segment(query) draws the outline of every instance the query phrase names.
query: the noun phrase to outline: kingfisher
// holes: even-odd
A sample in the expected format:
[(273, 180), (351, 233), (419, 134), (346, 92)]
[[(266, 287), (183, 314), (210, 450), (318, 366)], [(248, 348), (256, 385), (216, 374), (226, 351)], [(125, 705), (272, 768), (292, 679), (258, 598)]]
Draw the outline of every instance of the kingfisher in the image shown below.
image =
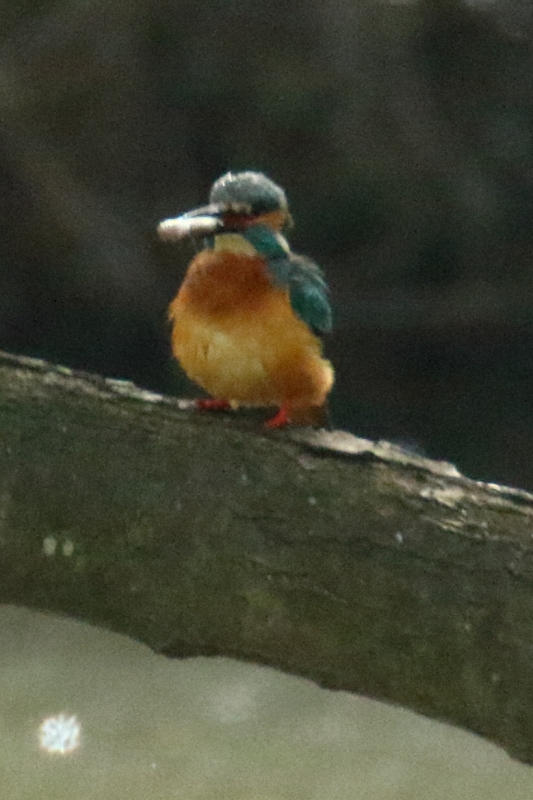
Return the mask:
[(222, 409), (243, 406), (276, 407), (277, 413), (265, 423), (272, 429), (290, 424), (323, 425), (327, 418), (327, 398), (334, 381), (334, 368), (322, 355), (321, 335), (331, 330), (332, 318), (327, 285), (322, 271), (311, 259), (291, 252), (286, 233), (292, 222), (285, 191), (262, 173), (254, 171), (230, 172), (215, 181), (210, 191), (209, 204), (160, 223), (157, 231), (161, 239), (171, 241), (189, 237), (202, 240), (203, 246), (190, 263), (178, 294), (168, 307), (172, 328), (172, 351), (189, 378), (205, 390), (211, 398), (195, 402), (200, 409)]

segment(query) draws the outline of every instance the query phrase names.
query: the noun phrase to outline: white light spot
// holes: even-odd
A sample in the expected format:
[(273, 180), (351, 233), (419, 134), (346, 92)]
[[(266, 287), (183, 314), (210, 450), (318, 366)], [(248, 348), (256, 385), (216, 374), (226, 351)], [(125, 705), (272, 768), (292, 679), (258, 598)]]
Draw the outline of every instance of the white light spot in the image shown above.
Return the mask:
[(55, 554), (57, 546), (57, 540), (52, 536), (47, 536), (43, 541), (43, 553), (47, 556), (52, 556)]
[(403, 534), (400, 532), (396, 532), (395, 534), (395, 538), (398, 543), (401, 544), (403, 543), (404, 539)]
[(316, 497), (312, 496), (310, 496), (309, 498), (308, 496), (308, 501), (309, 505), (314, 506), (317, 504), (317, 500)]
[(66, 755), (72, 752), (78, 748), (80, 744), (81, 725), (75, 716), (68, 717), (63, 714), (47, 717), (41, 724), (39, 730), (39, 742), (41, 749), (49, 753), (54, 754)]
[(72, 556), (72, 555), (74, 551), (74, 544), (71, 539), (66, 539), (68, 540), (65, 540), (62, 546), (62, 550), (63, 556), (68, 557)]

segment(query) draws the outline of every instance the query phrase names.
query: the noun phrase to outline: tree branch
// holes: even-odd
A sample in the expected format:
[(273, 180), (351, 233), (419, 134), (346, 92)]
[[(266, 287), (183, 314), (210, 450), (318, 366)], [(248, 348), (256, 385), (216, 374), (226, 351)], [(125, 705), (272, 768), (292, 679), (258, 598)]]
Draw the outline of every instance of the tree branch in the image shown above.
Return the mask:
[(109, 380), (0, 353), (0, 601), (69, 614), (131, 636), (170, 656), (221, 654), (278, 666), (329, 687), (356, 691), (397, 703), (473, 730), (503, 745), (514, 756), (533, 764), (533, 494), (466, 479), (452, 465), (421, 458), (386, 443), (374, 443), (339, 432), (264, 432), (256, 412), (223, 415), (193, 414), (188, 403), (141, 390), (128, 383)]

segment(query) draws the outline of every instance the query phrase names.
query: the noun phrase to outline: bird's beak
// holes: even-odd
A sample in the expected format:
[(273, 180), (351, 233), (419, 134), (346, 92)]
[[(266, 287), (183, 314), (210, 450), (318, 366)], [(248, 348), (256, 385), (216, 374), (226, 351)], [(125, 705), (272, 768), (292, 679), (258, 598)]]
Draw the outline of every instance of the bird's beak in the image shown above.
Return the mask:
[(224, 227), (224, 223), (221, 217), (223, 210), (220, 206), (212, 204), (196, 209), (192, 210), (180, 216), (163, 220), (158, 226), (157, 233), (162, 240), (169, 241), (177, 240), (188, 237), (207, 237), (221, 231)]

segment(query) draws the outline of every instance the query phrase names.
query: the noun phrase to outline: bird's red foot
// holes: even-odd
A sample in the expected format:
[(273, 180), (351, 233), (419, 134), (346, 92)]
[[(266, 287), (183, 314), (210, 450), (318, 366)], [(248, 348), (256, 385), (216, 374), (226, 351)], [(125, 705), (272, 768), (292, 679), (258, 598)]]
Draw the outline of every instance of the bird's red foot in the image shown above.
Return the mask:
[(279, 410), (276, 415), (265, 422), (265, 427), (272, 429), (280, 428), (290, 423), (290, 421), (287, 408), (283, 405)]
[(225, 410), (231, 408), (231, 403), (227, 400), (212, 398), (206, 399), (197, 399), (195, 402), (195, 407), (199, 410)]

